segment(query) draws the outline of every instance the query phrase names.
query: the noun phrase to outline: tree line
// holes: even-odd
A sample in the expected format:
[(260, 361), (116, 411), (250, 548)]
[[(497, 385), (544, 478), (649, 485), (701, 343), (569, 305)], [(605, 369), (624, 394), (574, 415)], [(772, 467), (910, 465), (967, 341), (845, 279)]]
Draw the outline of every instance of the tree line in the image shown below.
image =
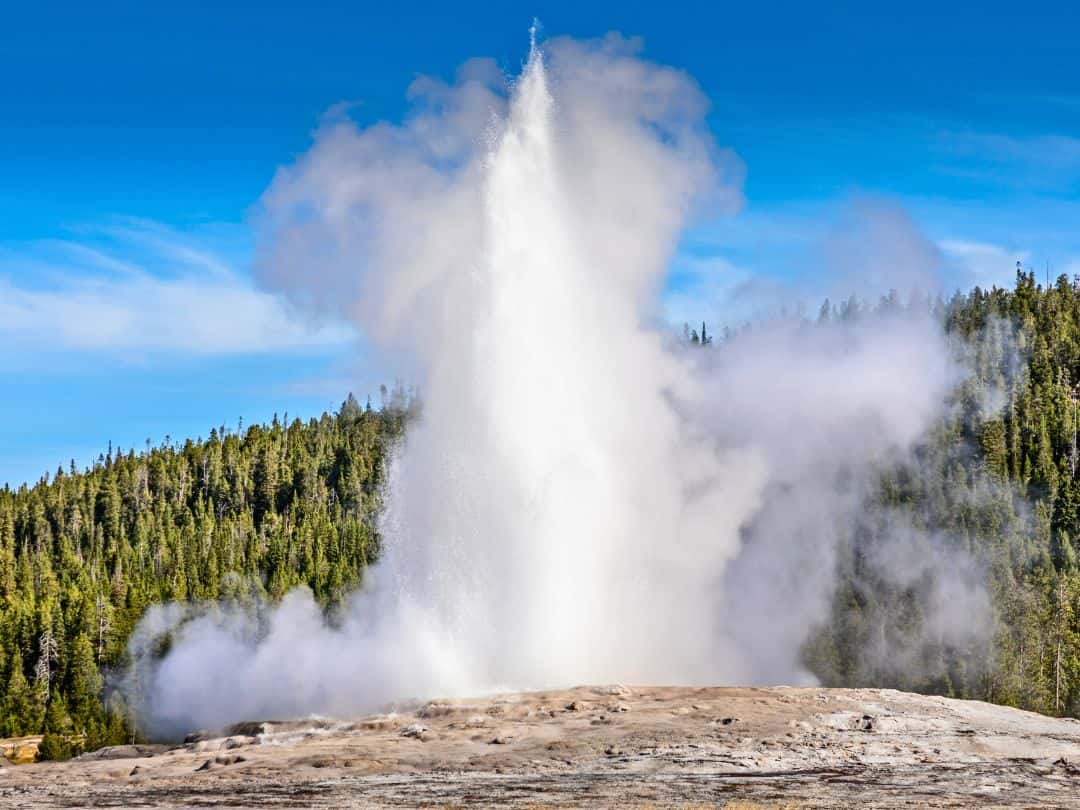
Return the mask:
[[(950, 344), (969, 373), (953, 393), (947, 414), (918, 448), (915, 460), (881, 472), (879, 487), (839, 558), (840, 575), (830, 620), (807, 644), (804, 653), (808, 666), (826, 684), (844, 686), (889, 686), (956, 697), (975, 698), (1055, 715), (1080, 716), (1080, 445), (1080, 278), (1059, 277), (1051, 287), (1037, 285), (1034, 273), (1018, 268), (1014, 289), (976, 289), (928, 304), (944, 324)], [(874, 561), (874, 546), (889, 532), (889, 514), (899, 514), (920, 532), (971, 561), (990, 602), (989, 626), (965, 644), (938, 642), (927, 628), (929, 601), (939, 601), (937, 621), (974, 624), (980, 619), (956, 584), (952, 592), (931, 594), (934, 576), (929, 572), (902, 586)], [(839, 308), (824, 306), (820, 318), (859, 318), (859, 304), (851, 300)], [(877, 306), (887, 308), (900, 306), (894, 294)]]
[(131, 740), (139, 732), (117, 693), (107, 688), (106, 676), (124, 667), (127, 639), (149, 605), (170, 601), (278, 599), (295, 586), (305, 584), (329, 611), (357, 584), (378, 552), (376, 525), (385, 460), (410, 414), (407, 397), (398, 390), (378, 410), (362, 406), (350, 395), (337, 413), (308, 421), (279, 422), (238, 431), (214, 428), (208, 438), (121, 452), (111, 448), (85, 471), (59, 469), (34, 485), (0, 491), (0, 737), (44, 733), (40, 755), (57, 759), (84, 750)]

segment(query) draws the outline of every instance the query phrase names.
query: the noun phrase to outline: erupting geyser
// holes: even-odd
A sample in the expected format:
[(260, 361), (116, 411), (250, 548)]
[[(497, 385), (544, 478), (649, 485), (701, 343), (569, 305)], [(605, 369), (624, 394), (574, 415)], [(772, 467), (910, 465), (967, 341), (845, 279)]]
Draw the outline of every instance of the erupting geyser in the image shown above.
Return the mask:
[(953, 372), (936, 326), (912, 315), (863, 326), (807, 329), (787, 320), (763, 326), (709, 357), (674, 346), (657, 316), (668, 263), (694, 206), (713, 211), (738, 203), (738, 160), (714, 145), (704, 123), (706, 103), (687, 75), (637, 59), (634, 44), (613, 36), (595, 43), (559, 39), (532, 49), (523, 73), (510, 88), (487, 61), (467, 62), (453, 86), (424, 78), (411, 88), (416, 110), (399, 126), (328, 119), (307, 156), (280, 173), (262, 201), (260, 270), (263, 280), (308, 306), (357, 319), (373, 346), (419, 382), (424, 412), (393, 459), (383, 525), (384, 555), (335, 627), (327, 626), (306, 591), (294, 593), (272, 611), (258, 640), (241, 616), (153, 609), (132, 642), (135, 655), (165, 625), (177, 628), (173, 648), (160, 663), (145, 662), (141, 691), (146, 719), (161, 731), (273, 715), (353, 712), (399, 698), (610, 681), (677, 683), (807, 679), (798, 664), (799, 642), (826, 611), (838, 527), (859, 504), (860, 478), (887, 453), (903, 453), (935, 418)]
[[(690, 188), (668, 189), (686, 180), (682, 143), (666, 143), (637, 119), (592, 131), (553, 100), (543, 59), (535, 46), (482, 171), (478, 252), (443, 292), (448, 334), (430, 335), (437, 346), (425, 349), (424, 418), (395, 464), (385, 534), (396, 612), (437, 640), (434, 658), (446, 671), (432, 686), (452, 689), (632, 679), (637, 682), (710, 677), (715, 653), (703, 640), (716, 635), (717, 575), (732, 552), (734, 531), (763, 476), (761, 460), (747, 453), (734, 460), (701, 444), (677, 409), (674, 398), (691, 394), (693, 381), (680, 359), (664, 350), (662, 333), (647, 326), (682, 210), (655, 210), (654, 198), (682, 197)], [(626, 177), (590, 177), (592, 149), (625, 151)], [(652, 160), (648, 168), (635, 164), (641, 152)]]

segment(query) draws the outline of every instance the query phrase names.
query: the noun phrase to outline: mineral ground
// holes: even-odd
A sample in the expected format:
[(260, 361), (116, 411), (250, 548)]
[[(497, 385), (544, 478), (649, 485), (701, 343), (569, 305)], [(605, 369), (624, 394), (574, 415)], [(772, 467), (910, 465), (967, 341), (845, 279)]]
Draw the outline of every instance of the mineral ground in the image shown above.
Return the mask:
[(803, 808), (836, 807), (1080, 807), (1080, 721), (1057, 719), (988, 704), (882, 690), (794, 688), (704, 688), (603, 686), (424, 703), (373, 716), (344, 720), (314, 719), (244, 723), (221, 735), (197, 735), (177, 746), (124, 746), (95, 752), (71, 761), (0, 768), (0, 807), (61, 807), (482, 807), (773, 806)]

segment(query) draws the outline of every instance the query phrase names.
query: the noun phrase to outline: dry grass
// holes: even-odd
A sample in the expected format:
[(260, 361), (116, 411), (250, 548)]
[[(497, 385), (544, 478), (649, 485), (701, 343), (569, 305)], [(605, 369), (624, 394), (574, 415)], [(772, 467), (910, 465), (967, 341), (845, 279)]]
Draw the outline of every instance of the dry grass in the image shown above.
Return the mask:
[(0, 754), (13, 764), (19, 765), (32, 763), (36, 761), (39, 745), (42, 739), (41, 735), (35, 735), (23, 737), (0, 739)]

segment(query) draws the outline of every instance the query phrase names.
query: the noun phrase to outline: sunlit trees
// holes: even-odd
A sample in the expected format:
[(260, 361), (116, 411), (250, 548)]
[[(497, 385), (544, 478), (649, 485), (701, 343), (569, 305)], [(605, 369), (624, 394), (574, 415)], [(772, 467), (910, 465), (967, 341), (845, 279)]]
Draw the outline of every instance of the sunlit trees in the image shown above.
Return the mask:
[(215, 428), (208, 439), (151, 447), (139, 453), (110, 448), (89, 471), (64, 471), (31, 487), (0, 492), (0, 736), (46, 732), (41, 755), (61, 758), (91, 746), (131, 739), (130, 714), (106, 686), (105, 674), (124, 662), (126, 640), (147, 607), (157, 602), (232, 599), (249, 603), (255, 594), (276, 599), (300, 583), (309, 587), (329, 611), (358, 583), (376, 548), (373, 536), (386, 458), (408, 418), (409, 398), (397, 388), (383, 411), (363, 410), (351, 395), (338, 414), (310, 421), (249, 427), (243, 434)]

